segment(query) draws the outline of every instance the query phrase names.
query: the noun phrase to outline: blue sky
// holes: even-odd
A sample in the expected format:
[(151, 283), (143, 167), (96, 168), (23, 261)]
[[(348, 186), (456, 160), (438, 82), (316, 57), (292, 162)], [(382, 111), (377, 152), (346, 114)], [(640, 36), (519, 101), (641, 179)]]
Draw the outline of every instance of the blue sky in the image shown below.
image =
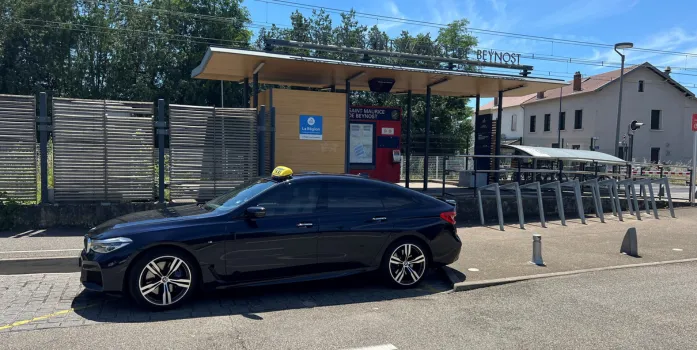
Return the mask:
[[(667, 64), (673, 68), (673, 78), (697, 93), (697, 27), (694, 23), (697, 12), (697, 0), (575, 0), (565, 1), (553, 0), (387, 0), (379, 1), (359, 0), (347, 1), (311, 0), (290, 0), (299, 3), (347, 10), (351, 8), (364, 13), (445, 24), (454, 20), (464, 18), (468, 19), (472, 28), (594, 43), (610, 44), (626, 41), (633, 42), (636, 48), (687, 53), (694, 56), (630, 50), (626, 50), (627, 64), (649, 62), (663, 69)], [(546, 40), (526, 39), (496, 35), (476, 33), (480, 48), (494, 49), (517, 52), (530, 55), (535, 54), (538, 59), (523, 58), (521, 63), (535, 66), (535, 75), (569, 80), (575, 71), (579, 71), (584, 75), (598, 74), (615, 68), (606, 65), (619, 65), (619, 56), (610, 48), (565, 43)], [(298, 6), (251, 0), (246, 0), (244, 4), (249, 8), (254, 23), (265, 24), (290, 25), (289, 16)], [(391, 37), (397, 37), (402, 30), (413, 32), (431, 32), (434, 38), (439, 28), (372, 18), (359, 18), (360, 23), (370, 26), (376, 24)], [(550, 59), (583, 59), (586, 64), (550, 61)], [(312, 9), (300, 9), (308, 17)], [(339, 22), (339, 15), (333, 15), (334, 24)]]

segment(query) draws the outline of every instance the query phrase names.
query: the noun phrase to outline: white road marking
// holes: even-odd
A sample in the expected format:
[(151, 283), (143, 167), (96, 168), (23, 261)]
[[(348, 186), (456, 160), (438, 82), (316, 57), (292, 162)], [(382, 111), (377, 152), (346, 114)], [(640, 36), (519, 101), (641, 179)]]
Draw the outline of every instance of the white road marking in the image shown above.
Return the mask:
[(678, 248), (674, 248), (671, 250), (676, 251), (683, 251), (683, 249)]
[(0, 254), (4, 254), (23, 253), (34, 253), (49, 252), (53, 252), (72, 251), (80, 251), (83, 249), (57, 249), (55, 250), (38, 250), (18, 251), (0, 251)]
[(44, 232), (47, 230), (43, 229), (40, 229), (42, 230), (38, 230), (34, 232), (28, 234), (26, 237), (31, 237)]
[(366, 347), (356, 348), (346, 349), (349, 350), (398, 350), (398, 348), (391, 344), (385, 344), (383, 345), (372, 346)]
[(479, 269), (475, 268), (468, 268), (468, 271), (475, 272), (481, 271)]
[(30, 230), (23, 232), (10, 237), (11, 238), (18, 238), (26, 234), (32, 233), (35, 230)]

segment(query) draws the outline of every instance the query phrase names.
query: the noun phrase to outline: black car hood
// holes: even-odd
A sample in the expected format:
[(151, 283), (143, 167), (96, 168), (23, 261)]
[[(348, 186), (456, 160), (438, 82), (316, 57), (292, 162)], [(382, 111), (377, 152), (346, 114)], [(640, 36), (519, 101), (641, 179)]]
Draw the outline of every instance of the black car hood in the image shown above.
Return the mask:
[(89, 231), (88, 235), (92, 237), (117, 227), (125, 227), (133, 225), (146, 224), (155, 224), (179, 218), (205, 215), (210, 212), (196, 204), (171, 207), (147, 211), (133, 213), (129, 214), (109, 220), (97, 226)]

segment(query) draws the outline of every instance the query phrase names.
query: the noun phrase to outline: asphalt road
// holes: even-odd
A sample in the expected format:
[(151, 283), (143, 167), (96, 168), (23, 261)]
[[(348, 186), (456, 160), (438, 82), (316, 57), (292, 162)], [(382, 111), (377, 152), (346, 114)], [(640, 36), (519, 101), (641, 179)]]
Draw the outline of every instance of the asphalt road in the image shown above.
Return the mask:
[[(460, 293), (420, 294), (415, 296), (322, 306), (309, 303), (304, 307), (236, 314), (220, 311), (213, 316), (174, 318), (161, 317), (165, 321), (99, 323), (91, 325), (22, 331), (0, 330), (0, 344), (9, 349), (38, 348), (62, 348), (79, 349), (110, 348), (237, 349), (403, 349), (528, 348), (532, 349), (607, 348), (693, 348), (697, 333), (695, 291), (697, 284), (697, 262), (599, 272), (580, 275), (523, 282)], [(50, 281), (51, 275), (46, 275), (42, 283)], [(122, 304), (119, 309), (126, 310), (131, 306)]]

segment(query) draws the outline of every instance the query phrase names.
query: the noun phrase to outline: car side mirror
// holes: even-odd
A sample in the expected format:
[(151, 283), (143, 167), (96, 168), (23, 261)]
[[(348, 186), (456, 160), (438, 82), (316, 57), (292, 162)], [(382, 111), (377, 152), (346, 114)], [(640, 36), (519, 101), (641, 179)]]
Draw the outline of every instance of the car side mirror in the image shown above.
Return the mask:
[(246, 209), (246, 211), (247, 217), (256, 219), (265, 217), (266, 213), (266, 209), (263, 207), (258, 206), (254, 206)]

